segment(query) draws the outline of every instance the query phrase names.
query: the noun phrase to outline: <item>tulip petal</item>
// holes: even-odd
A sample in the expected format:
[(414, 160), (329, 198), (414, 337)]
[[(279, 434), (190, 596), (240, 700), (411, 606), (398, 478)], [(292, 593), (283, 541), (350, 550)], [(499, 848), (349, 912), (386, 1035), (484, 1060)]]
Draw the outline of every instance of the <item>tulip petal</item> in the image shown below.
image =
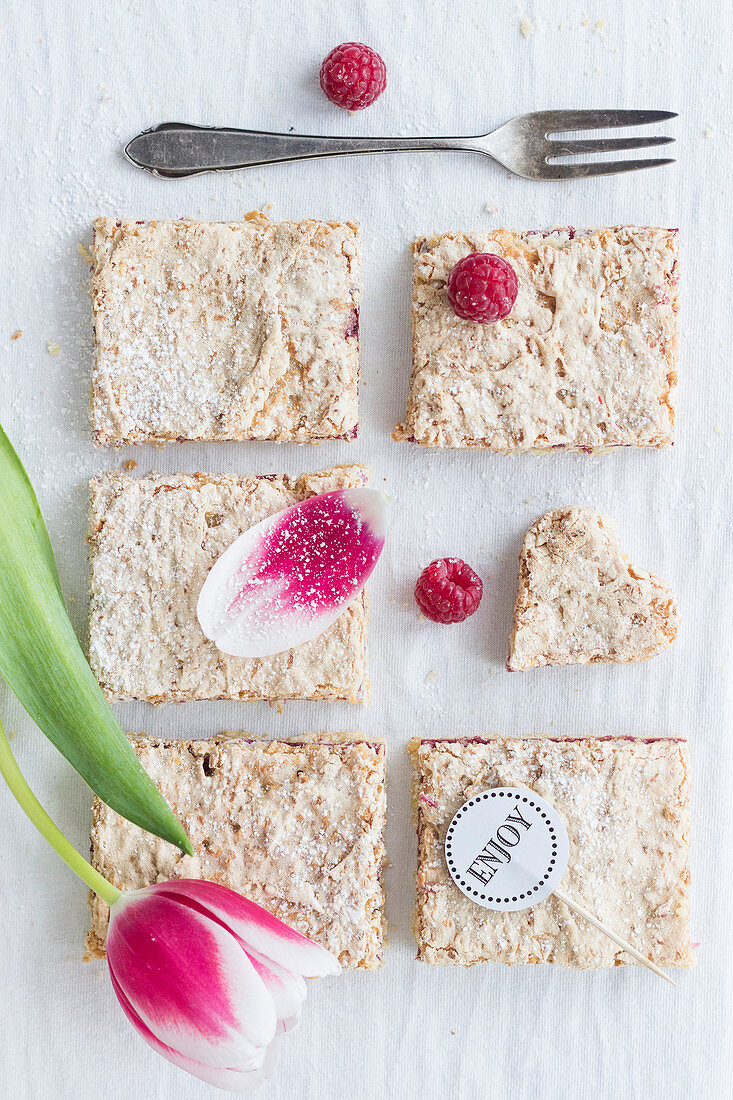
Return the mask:
[(197, 615), (202, 631), (224, 653), (244, 657), (260, 657), (278, 653), (315, 638), (337, 619), (349, 602), (362, 590), (384, 547), (386, 497), (381, 493), (361, 487), (319, 494), (263, 520), (245, 531), (217, 560), (207, 576), (198, 598)]
[(112, 905), (106, 950), (110, 971), (137, 1015), (161, 1043), (189, 1058), (213, 1066), (247, 1068), (262, 1047), (267, 1046), (275, 1036), (277, 1021), (273, 999), (238, 940), (220, 921), (149, 888), (123, 895)]
[(206, 1082), (224, 1090), (240, 1093), (250, 1092), (272, 1076), (277, 1064), (281, 1039), (280, 1032), (269, 1045), (259, 1051), (252, 1069), (239, 1069), (211, 1066), (187, 1057), (161, 1042), (136, 1013), (112, 973), (110, 973), (113, 989), (126, 1016), (144, 1040), (158, 1053), (177, 1067)]
[(290, 971), (311, 977), (339, 974), (342, 968), (333, 954), (273, 915), (267, 910), (234, 891), (217, 883), (205, 880), (184, 879), (159, 883), (150, 888), (151, 892), (162, 893), (166, 896), (199, 905), (223, 922), (243, 943), (263, 957)]
[[(307, 995), (306, 985), (302, 976), (278, 965), (270, 959), (266, 959), (244, 944), (247, 955), (263, 981), (273, 999), (277, 1016), (279, 1022), (284, 1021), (298, 1020), (302, 1007)], [(291, 1024), (286, 1030), (291, 1030), (295, 1024)]]

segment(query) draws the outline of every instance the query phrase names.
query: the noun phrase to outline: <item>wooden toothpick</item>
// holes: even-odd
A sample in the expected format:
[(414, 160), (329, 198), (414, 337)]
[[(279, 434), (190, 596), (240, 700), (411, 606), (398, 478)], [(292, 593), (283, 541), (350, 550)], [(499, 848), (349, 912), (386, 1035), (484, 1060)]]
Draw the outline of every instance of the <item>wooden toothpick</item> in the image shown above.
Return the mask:
[(665, 972), (610, 928), (599, 920), (586, 909), (556, 888), (553, 892), (554, 896), (566, 904), (569, 908), (577, 913), (619, 946), (628, 952), (637, 962), (651, 970), (666, 981), (676, 987), (677, 983), (672, 980)]

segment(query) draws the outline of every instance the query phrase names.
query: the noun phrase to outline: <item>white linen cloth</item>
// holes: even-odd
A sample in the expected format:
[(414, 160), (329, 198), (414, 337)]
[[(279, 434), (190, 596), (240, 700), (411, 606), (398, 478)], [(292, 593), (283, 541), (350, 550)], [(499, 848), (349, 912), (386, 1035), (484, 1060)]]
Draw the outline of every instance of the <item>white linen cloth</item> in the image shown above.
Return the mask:
[[(385, 969), (311, 984), (301, 1028), (286, 1039), (277, 1077), (260, 1091), (263, 1100), (364, 1100), (461, 1098), (646, 1100), (727, 1096), (731, 1013), (731, 730), (726, 667), (730, 663), (731, 250), (730, 9), (711, 0), (664, 6), (650, 0), (553, 3), (549, 0), (372, 3), (97, 0), (91, 5), (33, 0), (5, 8), (0, 39), (0, 76), (5, 113), (1, 139), (0, 417), (37, 487), (55, 550), (69, 610), (80, 636), (86, 635), (86, 486), (89, 476), (136, 458), (137, 471), (298, 471), (363, 460), (393, 500), (389, 546), (371, 585), (371, 707), (290, 702), (281, 714), (263, 704), (124, 705), (117, 709), (124, 727), (153, 734), (207, 736), (229, 728), (276, 736), (323, 729), (383, 734), (389, 739), (388, 904), (390, 945)], [(693, 938), (699, 944), (697, 969), (676, 974), (676, 991), (640, 967), (581, 973), (543, 967), (433, 970), (415, 962), (410, 924), (415, 849), (405, 745), (411, 736), (530, 733), (688, 735), (693, 763)], [(311, 448), (272, 444), (182, 445), (95, 452), (87, 419), (91, 332), (87, 268), (77, 246), (89, 244), (96, 215), (233, 219), (269, 202), (272, 217), (354, 219), (363, 225), (364, 287), (361, 316), (363, 379), (360, 440)], [(682, 234), (679, 443), (672, 451), (505, 457), (485, 453), (431, 452), (392, 442), (389, 432), (404, 413), (410, 360), (411, 239), (433, 231), (623, 223), (680, 225)], [(123, 1020), (101, 963), (81, 964), (87, 893), (30, 826), (2, 787), (0, 1004), (1, 1094), (10, 1098), (192, 1100), (220, 1095), (159, 1059)], [(121, 156), (123, 141), (163, 119), (332, 134), (480, 133), (523, 111), (562, 106), (669, 108), (682, 116), (662, 129), (678, 136), (675, 167), (588, 182), (547, 184), (522, 181), (478, 156), (433, 153), (334, 160), (163, 183), (130, 167)], [(585, 504), (615, 516), (629, 559), (669, 580), (679, 595), (684, 621), (677, 643), (654, 661), (636, 666), (545, 669), (510, 676), (503, 671), (522, 533), (543, 511), (564, 504)], [(0, 711), (23, 770), (44, 804), (81, 850), (88, 849), (90, 792), (0, 685)], [(465, 558), (485, 579), (480, 611), (462, 627), (421, 623), (411, 596), (416, 576), (429, 559), (450, 553)], [(329, 104), (318, 87), (319, 61), (335, 44), (364, 39), (385, 56), (389, 86), (375, 106), (352, 117)]]

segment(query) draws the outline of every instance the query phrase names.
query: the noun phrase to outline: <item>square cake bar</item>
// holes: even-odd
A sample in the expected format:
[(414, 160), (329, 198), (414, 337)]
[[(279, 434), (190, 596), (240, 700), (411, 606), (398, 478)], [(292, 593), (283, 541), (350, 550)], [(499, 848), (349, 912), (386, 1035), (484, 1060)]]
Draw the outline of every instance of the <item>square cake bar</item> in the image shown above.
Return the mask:
[(196, 474), (134, 478), (118, 473), (105, 474), (91, 481), (90, 531), (90, 664), (109, 700), (138, 699), (154, 703), (214, 699), (256, 700), (307, 699), (344, 699), (354, 702), (369, 699), (366, 668), (367, 594), (356, 596), (336, 621), (318, 637), (293, 649), (262, 658), (243, 658), (224, 654), (203, 634), (196, 616), (197, 599), (206, 577), (217, 558), (241, 533), (264, 518), (317, 493), (366, 485), (370, 473), (361, 465), (330, 468), (298, 477)]
[(465, 896), (451, 880), (444, 858), (445, 834), (454, 814), (465, 801), (484, 790), (500, 786), (527, 787), (551, 803), (564, 819), (569, 836), (570, 858), (561, 889), (660, 966), (693, 966), (689, 929), (689, 765), (686, 741), (671, 739), (642, 740), (622, 737), (573, 739), (540, 737), (412, 741), (418, 838), (417, 902), (415, 928), (419, 959), (434, 965), (450, 964), (468, 966), (481, 962), (522, 963), (546, 962), (577, 969), (609, 967), (635, 961), (553, 895), (531, 908), (515, 912), (492, 911)]
[[(578, 233), (573, 230), (517, 233), (502, 229), (484, 233), (447, 233), (414, 243), (413, 362), (406, 418), (393, 437), (432, 447), (478, 447), (504, 453), (556, 449), (596, 450), (626, 446), (664, 447), (673, 444), (674, 408), (678, 352), (677, 295), (677, 231), (658, 228), (618, 227)], [(471, 252), (495, 253), (509, 261), (519, 278), (519, 295), (509, 316), (491, 325), (462, 320), (452, 311), (445, 286), (455, 264)]]
[(356, 438), (360, 365), (358, 331), (360, 272), (359, 233), (355, 224), (315, 221), (271, 223), (261, 214), (239, 223), (97, 220), (94, 227), (92, 293), (94, 328), (94, 364), (92, 380), (93, 437), (97, 445), (171, 441), (273, 440), (298, 442)]
[[(385, 813), (385, 745), (381, 739), (366, 741), (357, 734), (307, 735), (296, 741), (264, 741), (233, 733), (210, 740), (161, 740), (138, 737), (131, 741), (142, 763), (180, 819), (191, 841), (194, 856), (186, 856), (168, 843), (125, 820), (98, 799), (94, 801), (91, 843), (93, 866), (120, 889), (134, 890), (170, 878), (204, 878), (238, 891), (334, 953), (344, 968), (374, 968), (381, 965), (384, 945), (383, 832)], [(87, 940), (87, 958), (103, 958), (109, 910), (107, 904), (92, 894), (92, 925)]]

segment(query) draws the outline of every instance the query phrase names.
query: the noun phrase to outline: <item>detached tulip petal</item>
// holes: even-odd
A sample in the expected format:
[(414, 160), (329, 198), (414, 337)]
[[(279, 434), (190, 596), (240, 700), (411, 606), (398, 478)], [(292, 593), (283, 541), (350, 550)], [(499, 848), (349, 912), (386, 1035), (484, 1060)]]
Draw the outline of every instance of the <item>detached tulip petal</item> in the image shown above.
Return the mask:
[(209, 1065), (223, 1067), (247, 1067), (255, 1058), (259, 1048), (267, 1046), (275, 1037), (277, 1021), (273, 1000), (259, 974), (235, 937), (218, 922), (153, 891), (139, 891), (121, 897), (112, 908), (107, 945), (108, 966), (134, 1012), (161, 1043)]
[(260, 657), (278, 653), (313, 639), (327, 629), (362, 590), (384, 547), (387, 497), (371, 489), (345, 489), (318, 495), (265, 519), (244, 532), (215, 562), (200, 592), (197, 607), (198, 620), (205, 635), (224, 653), (244, 657)]
[(238, 938), (265, 958), (288, 970), (310, 977), (326, 976), (340, 973), (341, 968), (335, 956), (273, 915), (267, 910), (234, 891), (210, 880), (170, 880), (151, 887), (151, 891), (162, 893), (169, 897), (197, 904), (227, 925)]

